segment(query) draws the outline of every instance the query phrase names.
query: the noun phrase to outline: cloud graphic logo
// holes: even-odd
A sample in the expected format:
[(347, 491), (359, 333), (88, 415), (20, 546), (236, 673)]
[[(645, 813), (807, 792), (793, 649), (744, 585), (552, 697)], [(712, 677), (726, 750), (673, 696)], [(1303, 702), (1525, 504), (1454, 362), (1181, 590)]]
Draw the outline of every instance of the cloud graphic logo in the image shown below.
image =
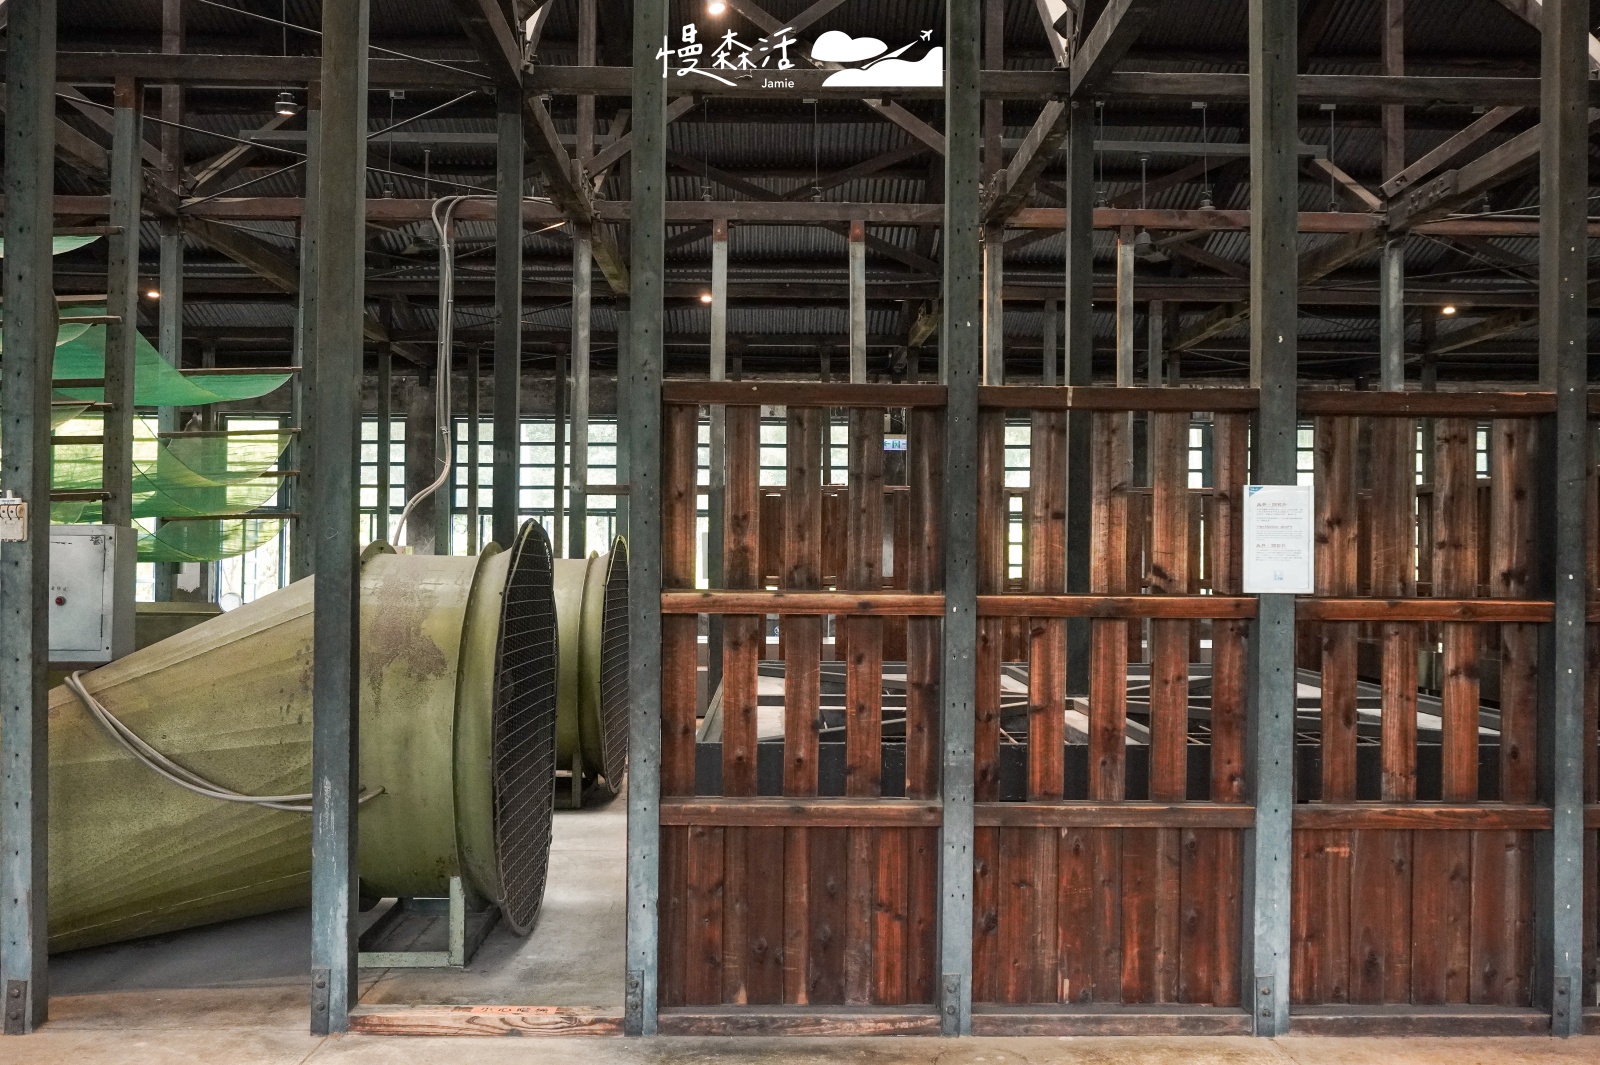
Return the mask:
[(823, 82), (825, 86), (873, 87), (940, 87), (943, 83), (942, 48), (933, 47), (920, 59), (912, 61), (889, 57), (863, 68), (848, 68), (835, 71)]
[(852, 63), (865, 61), (881, 55), (888, 47), (883, 41), (870, 37), (853, 38), (841, 31), (829, 30), (820, 35), (812, 45), (811, 56), (815, 62)]

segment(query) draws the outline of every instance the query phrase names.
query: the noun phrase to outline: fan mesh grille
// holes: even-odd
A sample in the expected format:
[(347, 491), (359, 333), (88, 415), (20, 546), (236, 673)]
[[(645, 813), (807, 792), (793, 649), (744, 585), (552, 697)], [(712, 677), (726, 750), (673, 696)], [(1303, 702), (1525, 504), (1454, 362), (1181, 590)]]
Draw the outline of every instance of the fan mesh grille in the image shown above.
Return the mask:
[(556, 731), (557, 641), (551, 546), (542, 524), (529, 520), (519, 530), (504, 591), (496, 664), (493, 733), (494, 834), (502, 897), (500, 901), (503, 919), (518, 933), (529, 932), (537, 918), (545, 891), (552, 827)]
[(626, 770), (629, 747), (629, 636), (628, 559), (626, 542), (619, 536), (612, 544), (605, 591), (600, 672), (600, 714), (602, 753), (602, 772), (612, 793), (619, 789)]

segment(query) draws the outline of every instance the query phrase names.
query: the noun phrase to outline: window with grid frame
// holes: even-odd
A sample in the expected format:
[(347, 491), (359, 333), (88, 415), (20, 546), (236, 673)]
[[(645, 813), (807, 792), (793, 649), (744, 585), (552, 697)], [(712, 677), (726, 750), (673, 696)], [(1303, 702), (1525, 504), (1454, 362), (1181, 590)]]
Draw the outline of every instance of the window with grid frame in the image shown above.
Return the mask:
[[(555, 421), (551, 415), (522, 418), (518, 462), (518, 520), (538, 519), (553, 541), (565, 543), (572, 498), (570, 473), (563, 473), (561, 497), (561, 530), (556, 530)], [(477, 545), (481, 547), (492, 539), (493, 478), (493, 418), (479, 418), (476, 455), (471, 447), (469, 419), (460, 416), (452, 423), (455, 453), (451, 482), (451, 553), (467, 554), (473, 538), (469, 536), (471, 473), (476, 470)], [(597, 487), (617, 484), (617, 419), (592, 417), (589, 421), (588, 478), (586, 541), (589, 551), (605, 552), (618, 531), (617, 495), (598, 492)], [(571, 471), (571, 422), (564, 424), (562, 456), (564, 471)]]

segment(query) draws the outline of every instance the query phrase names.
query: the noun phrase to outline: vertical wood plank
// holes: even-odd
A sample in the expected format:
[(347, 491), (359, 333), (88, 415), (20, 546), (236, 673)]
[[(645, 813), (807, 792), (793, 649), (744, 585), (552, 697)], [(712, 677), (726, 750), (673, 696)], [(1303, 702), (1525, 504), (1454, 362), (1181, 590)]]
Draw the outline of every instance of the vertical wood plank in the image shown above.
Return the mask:
[[(909, 523), (914, 532), (909, 538), (906, 558), (907, 590), (914, 593), (932, 593), (942, 591), (943, 558), (941, 549), (943, 516), (942, 471), (944, 459), (943, 420), (940, 411), (919, 409), (908, 413), (908, 475), (910, 504)], [(906, 773), (906, 795), (910, 798), (929, 798), (937, 793), (941, 732), (939, 726), (940, 687), (941, 618), (916, 618), (907, 619)]]
[[(1437, 424), (1437, 446), (1435, 500), (1435, 596), (1475, 596), (1477, 592), (1477, 481), (1475, 455), (1476, 424), (1468, 419), (1440, 419)], [(1445, 802), (1473, 802), (1478, 798), (1479, 689), (1478, 634), (1474, 624), (1446, 622), (1443, 626), (1443, 672), (1441, 696), (1442, 736), (1442, 797)]]
[[(1186, 594), (1189, 589), (1189, 494), (1187, 484), (1189, 413), (1156, 413), (1149, 416), (1149, 446), (1153, 491), (1149, 576), (1152, 594)], [(1160, 802), (1181, 802), (1186, 798), (1189, 701), (1188, 663), (1190, 622), (1159, 618), (1151, 622), (1150, 695), (1151, 752), (1150, 799)]]
[[(790, 408), (786, 430), (786, 482), (783, 505), (780, 588), (814, 591), (822, 586), (822, 490), (821, 485), (822, 411), (812, 408)], [(784, 723), (785, 740), (784, 791), (785, 795), (816, 795), (818, 784), (818, 737), (821, 724), (820, 684), (823, 618), (816, 616), (789, 616), (782, 619), (785, 686)], [(825, 981), (824, 991), (833, 997), (817, 999), (814, 969), (827, 961), (813, 958), (817, 935), (813, 922), (818, 910), (831, 915), (826, 868), (816, 876), (811, 863), (815, 849), (809, 828), (790, 828), (785, 830), (784, 1001), (799, 1004), (838, 1002), (843, 990)]]
[(973, 897), (974, 908), (972, 993), (974, 1002), (1003, 1002), (1001, 972), (999, 888), (999, 828), (976, 828), (974, 836), (974, 874)]
[[(1245, 720), (1245, 676), (1249, 622), (1218, 620), (1213, 622), (1211, 725), (1212, 758), (1211, 773), (1211, 798), (1217, 802), (1242, 802), (1244, 798)], [(1242, 493), (1248, 477), (1248, 415), (1217, 414), (1213, 423), (1213, 476), (1212, 587), (1216, 594), (1240, 594), (1242, 587)]]
[[(1532, 419), (1501, 419), (1490, 423), (1490, 483), (1489, 595), (1518, 598), (1528, 598), (1535, 575), (1535, 502), (1537, 427)], [(1535, 802), (1538, 698), (1537, 626), (1529, 625), (1500, 625), (1500, 796), (1503, 801), (1519, 803)]]
[[(851, 617), (842, 620), (847, 630), (845, 793), (850, 796), (867, 797), (880, 795), (882, 693), (883, 621), (874, 617)], [(848, 459), (847, 561), (844, 585), (852, 589), (875, 591), (882, 589), (883, 523), (883, 411), (875, 409), (852, 409), (849, 416)], [(845, 1002), (862, 1005), (874, 1001), (874, 879), (880, 868), (874, 849), (875, 830), (864, 828), (846, 829), (849, 853), (848, 940), (845, 946)]]
[[(1386, 418), (1374, 420), (1372, 429), (1371, 584), (1373, 596), (1401, 598), (1416, 595), (1415, 535), (1417, 426), (1413, 418)], [(1381, 720), (1382, 800), (1396, 802), (1412, 801), (1416, 792), (1416, 728), (1417, 666), (1416, 625), (1386, 622), (1380, 629), (1382, 643)]]
[(808, 1003), (812, 1005), (839, 1005), (846, 1001), (846, 950), (850, 941), (848, 891), (851, 862), (846, 828), (808, 828), (810, 888), (809, 892)]
[[(1006, 540), (1007, 502), (1004, 492), (1004, 411), (984, 410), (978, 415), (978, 469), (977, 574), (978, 594), (998, 594), (1005, 591), (1007, 564)], [(978, 618), (977, 625), (974, 761), (975, 801), (997, 801), (999, 793), (1000, 692), (1005, 622), (997, 618)]]
[(745, 829), (744, 892), (748, 907), (744, 923), (745, 948), (742, 965), (745, 1001), (753, 1005), (777, 1004), (785, 1001), (785, 927), (789, 881), (785, 867), (785, 829), (773, 827), (752, 827)]
[[(1090, 591), (1102, 594), (1120, 594), (1125, 591), (1128, 538), (1128, 487), (1132, 469), (1127, 415), (1096, 411), (1092, 428), (1092, 473)], [(1126, 622), (1097, 619), (1091, 622), (1089, 705), (1089, 731), (1090, 799), (1118, 802), (1126, 798), (1125, 774), (1127, 643)]]
[(1174, 828), (1155, 830), (1154, 999), (1158, 1004), (1180, 1002), (1182, 923), (1181, 879), (1183, 860), (1182, 830)]
[[(664, 409), (662, 435), (661, 542), (662, 588), (687, 589), (694, 588), (696, 557), (697, 451), (698, 407), (673, 405)], [(698, 618), (693, 615), (662, 616), (662, 794), (670, 797), (694, 794), (694, 754), (697, 706)]]
[(1160, 829), (1122, 829), (1121, 833), (1122, 957), (1121, 987), (1123, 1003), (1152, 1003), (1157, 1001), (1158, 975), (1160, 956), (1159, 905), (1158, 886), (1161, 875)]
[[(760, 507), (759, 492), (759, 407), (731, 406), (726, 409), (724, 427), (724, 457), (723, 529), (710, 532), (723, 540), (723, 585), (731, 590), (759, 588)], [(734, 615), (723, 619), (723, 734), (722, 745), (724, 795), (747, 796), (756, 794), (756, 737), (759, 660), (764, 641), (762, 617)], [(730, 847), (729, 857), (742, 860), (742, 848)]]
[(1418, 830), (1413, 837), (1412, 919), (1412, 1002), (1421, 1005), (1461, 1004), (1468, 1000), (1471, 954), (1470, 934), (1472, 849), (1469, 831)]
[(684, 997), (687, 1005), (707, 1005), (720, 1003), (723, 990), (722, 963), (724, 841), (725, 829), (718, 827), (688, 826), (688, 885), (685, 902), (688, 930), (688, 947), (686, 954)]
[(1180, 971), (1177, 1000), (1186, 1003), (1210, 1003), (1213, 999), (1217, 961), (1217, 927), (1222, 907), (1218, 892), (1219, 878), (1230, 874), (1219, 868), (1217, 843), (1225, 830), (1182, 829), (1180, 955)]
[(908, 972), (907, 968), (908, 860), (907, 834), (913, 830), (899, 829), (873, 829), (876, 870), (873, 885), (871, 947), (872, 969), (870, 1000), (876, 1004), (897, 1005), (907, 1002)]
[(1059, 1000), (1057, 944), (1058, 904), (1058, 858), (1059, 830), (1052, 828), (1032, 828), (1026, 830), (1030, 864), (1029, 875), (1035, 897), (1031, 924), (1028, 932), (1031, 978), (1028, 1002), (1053, 1003)]
[(1093, 849), (1093, 889), (1094, 1001), (1102, 1002), (1140, 1001), (1126, 997), (1123, 982), (1124, 958), (1124, 899), (1123, 848), (1124, 830), (1108, 828), (1091, 830), (1091, 845)]
[[(1039, 594), (1061, 594), (1065, 589), (1065, 492), (1066, 429), (1065, 412), (1035, 412), (1032, 421), (1030, 460), (1030, 485), (1026, 513), (1028, 544), (1025, 566), (1025, 581), (1028, 591)], [(1066, 625), (1063, 619), (1034, 618), (1029, 621), (1029, 717), (1028, 794), (1031, 799), (1061, 799), (1064, 785), (1063, 744), (1065, 739), (1066, 651)]]
[(1095, 1001), (1097, 932), (1095, 913), (1095, 846), (1092, 838), (1100, 829), (1065, 828), (1060, 831), (1058, 853), (1056, 954), (1058, 963), (1057, 1000), (1066, 1003), (1085, 1003)]
[(934, 1003), (937, 964), (939, 839), (937, 829), (908, 830), (909, 855), (906, 969), (906, 1003)]
[(1038, 889), (1032, 878), (1030, 839), (1033, 829), (1002, 827), (998, 831), (997, 910), (1000, 977), (999, 1000), (1010, 1005), (1031, 1001), (1033, 943), (1029, 940), (1033, 931)]
[(685, 1004), (685, 980), (688, 938), (688, 826), (662, 826), (660, 838), (661, 858), (658, 918), (659, 934), (658, 985), (661, 1006), (680, 1006)]
[(1410, 878), (1410, 833), (1395, 831), (1359, 831), (1351, 833), (1351, 931), (1349, 1001), (1360, 1004), (1378, 1004), (1409, 1001), (1411, 883)]
[(1324, 896), (1330, 888), (1325, 872), (1325, 853), (1321, 845), (1322, 833), (1297, 829), (1293, 834), (1291, 883), (1290, 996), (1293, 1004), (1320, 1004), (1321, 984), (1325, 938), (1328, 932), (1320, 922)]
[[(1316, 512), (1316, 587), (1319, 595), (1350, 596), (1357, 593), (1356, 568), (1355, 420), (1347, 417), (1320, 417), (1315, 420), (1314, 436)], [(1321, 781), (1323, 802), (1348, 802), (1356, 797), (1356, 668), (1357, 634), (1355, 624), (1323, 622), (1321, 627)]]
[(1211, 1002), (1218, 1006), (1238, 1006), (1241, 1000), (1240, 969), (1243, 893), (1242, 832), (1218, 830), (1214, 836), (1215, 858), (1215, 945), (1213, 954)]

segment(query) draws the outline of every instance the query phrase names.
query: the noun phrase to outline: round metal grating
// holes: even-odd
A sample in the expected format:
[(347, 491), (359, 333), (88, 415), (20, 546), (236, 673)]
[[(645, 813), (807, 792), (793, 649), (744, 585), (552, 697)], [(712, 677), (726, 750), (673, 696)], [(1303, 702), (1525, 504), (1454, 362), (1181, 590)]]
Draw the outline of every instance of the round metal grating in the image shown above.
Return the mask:
[(545, 889), (551, 840), (556, 760), (556, 699), (558, 655), (551, 544), (542, 525), (531, 520), (522, 525), (515, 542), (504, 592), (496, 659), (493, 728), (493, 805), (495, 846), (500, 881), (502, 917), (515, 932), (526, 935), (538, 917)]
[(626, 771), (629, 748), (629, 618), (628, 553), (625, 539), (617, 536), (611, 548), (605, 590), (600, 669), (600, 715), (602, 754), (602, 772), (606, 785), (613, 794), (619, 790)]

